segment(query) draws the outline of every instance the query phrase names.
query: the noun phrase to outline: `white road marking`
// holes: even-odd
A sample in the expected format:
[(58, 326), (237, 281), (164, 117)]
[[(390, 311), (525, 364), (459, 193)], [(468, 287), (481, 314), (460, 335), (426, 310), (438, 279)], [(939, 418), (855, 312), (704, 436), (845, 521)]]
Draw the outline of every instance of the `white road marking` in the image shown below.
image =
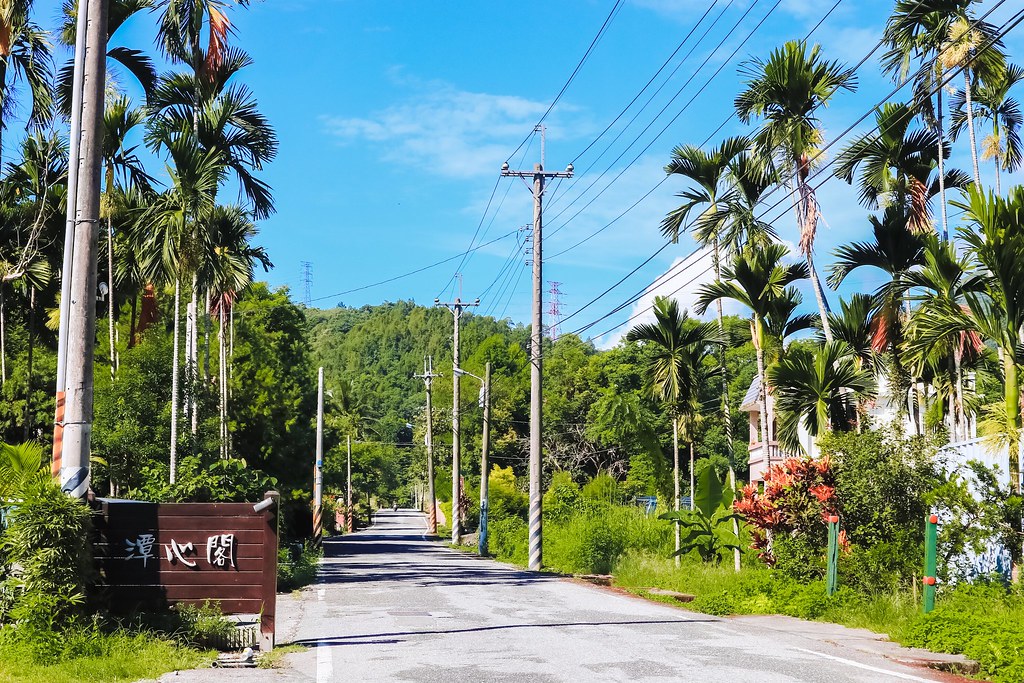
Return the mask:
[(924, 683), (932, 683), (935, 679), (928, 679), (915, 676), (873, 666), (836, 656), (823, 653), (808, 649), (793, 647), (792, 649), (848, 665), (888, 676), (905, 680), (916, 681)]
[(329, 642), (324, 641), (318, 641), (317, 646), (317, 668), (316, 679), (317, 683), (330, 683), (333, 678), (333, 670), (332, 655)]

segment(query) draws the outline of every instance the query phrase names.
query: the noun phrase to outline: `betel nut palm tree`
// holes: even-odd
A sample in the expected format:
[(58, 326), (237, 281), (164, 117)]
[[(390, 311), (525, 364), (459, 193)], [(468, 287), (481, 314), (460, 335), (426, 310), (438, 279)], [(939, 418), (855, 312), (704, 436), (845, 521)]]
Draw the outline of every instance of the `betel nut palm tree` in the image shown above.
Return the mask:
[[(716, 323), (696, 323), (680, 310), (676, 300), (658, 296), (652, 306), (656, 322), (638, 324), (627, 333), (627, 340), (641, 343), (651, 349), (647, 369), (648, 384), (653, 395), (665, 405), (669, 412), (673, 426), (673, 471), (674, 493), (673, 510), (678, 511), (680, 503), (679, 442), (680, 421), (686, 419), (693, 420), (699, 408), (697, 394), (704, 362), (722, 342)], [(675, 533), (676, 552), (681, 547), (678, 524)], [(692, 483), (693, 464), (691, 448), (690, 470)]]
[(977, 264), (975, 291), (963, 293), (964, 305), (940, 305), (922, 307), (914, 316), (914, 343), (924, 346), (944, 343), (950, 338), (966, 334), (988, 339), (996, 344), (1003, 365), (1004, 404), (995, 418), (1002, 438), (1008, 448), (1011, 492), (1018, 495), (1021, 489), (1020, 446), (1021, 431), (1020, 382), (1018, 371), (1019, 332), (1024, 324), (1024, 269), (1020, 265), (1024, 260), (1024, 187), (1016, 187), (1006, 199), (972, 186), (964, 200), (953, 204), (963, 210), (966, 225), (959, 230), (959, 236), (967, 246), (968, 253)]
[(852, 348), (842, 341), (832, 341), (812, 350), (800, 348), (784, 356), (768, 370), (768, 380), (773, 388), (778, 412), (779, 440), (789, 448), (802, 451), (798, 428), (801, 423), (812, 438), (832, 430), (847, 430), (855, 421), (857, 401), (873, 395), (875, 387), (871, 370), (860, 365)]
[(852, 91), (856, 90), (856, 73), (839, 62), (824, 60), (819, 45), (809, 46), (803, 41), (790, 41), (770, 53), (767, 59), (751, 58), (740, 67), (741, 76), (745, 78), (744, 89), (735, 99), (735, 109), (742, 122), (748, 123), (755, 119), (763, 121), (754, 139), (756, 149), (765, 157), (773, 159), (784, 182), (792, 194), (798, 229), (800, 250), (807, 263), (826, 338), (832, 338), (827, 318), (828, 304), (814, 266), (813, 251), (819, 217), (819, 209), (814, 189), (809, 180), (811, 169), (819, 157), (823, 138), (817, 111), (828, 104), (839, 90)]
[[(1001, 194), (1001, 172), (1011, 173), (1019, 168), (1024, 157), (1020, 136), (1020, 128), (1022, 124), (1022, 115), (1019, 101), (1010, 96), (1010, 91), (1024, 80), (1024, 68), (1014, 64), (1004, 64), (1002, 69), (987, 76), (984, 81), (977, 82), (974, 87), (972, 114), (974, 118), (989, 122), (992, 127), (992, 132), (982, 140), (982, 160), (993, 160), (995, 172), (995, 194)], [(968, 124), (967, 114), (968, 108), (966, 90), (960, 90), (954, 95), (951, 105), (952, 111), (950, 132), (955, 141)]]
[[(895, 83), (901, 84), (912, 81), (915, 107), (937, 134), (937, 154), (942, 236), (945, 240), (949, 236), (944, 167), (944, 148), (945, 140), (943, 95), (946, 63), (955, 63), (955, 55), (950, 42), (952, 28), (960, 22), (958, 32), (962, 33), (965, 24), (988, 40), (987, 47), (999, 47), (999, 43), (990, 41), (997, 34), (991, 25), (974, 19), (970, 11), (977, 0), (898, 0), (887, 21), (883, 36), (886, 50), (881, 59), (883, 73), (890, 75)], [(966, 43), (962, 39), (959, 43), (961, 48)], [(974, 37), (960, 35), (961, 39)]]
[[(834, 175), (852, 185), (857, 175), (858, 196), (863, 206), (872, 210), (894, 206), (902, 207), (907, 217), (907, 230), (917, 234), (933, 231), (931, 200), (940, 192), (940, 181), (935, 170), (940, 166), (937, 155), (940, 148), (945, 159), (951, 151), (948, 144), (940, 142), (938, 134), (932, 130), (911, 128), (916, 115), (914, 107), (905, 103), (885, 103), (875, 113), (875, 128), (844, 147), (837, 157)], [(954, 169), (946, 172), (941, 187), (964, 188), (970, 183), (969, 177), (960, 170)]]
[(769, 429), (770, 421), (767, 398), (768, 386), (766, 375), (765, 350), (769, 340), (768, 318), (775, 312), (779, 298), (784, 296), (788, 286), (808, 277), (807, 263), (786, 264), (784, 260), (788, 253), (785, 246), (774, 242), (763, 246), (749, 247), (735, 255), (731, 264), (723, 269), (723, 278), (703, 286), (699, 290), (695, 311), (701, 315), (717, 299), (731, 299), (749, 309), (751, 313), (751, 337), (755, 348), (757, 363), (757, 377), (759, 384), (760, 426), (761, 438), (767, 452), (771, 437)]

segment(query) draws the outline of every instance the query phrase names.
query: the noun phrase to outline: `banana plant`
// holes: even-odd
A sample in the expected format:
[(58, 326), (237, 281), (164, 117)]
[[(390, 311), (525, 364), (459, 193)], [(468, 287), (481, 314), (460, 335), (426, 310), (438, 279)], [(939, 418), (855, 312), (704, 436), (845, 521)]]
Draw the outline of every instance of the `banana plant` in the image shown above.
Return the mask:
[(694, 509), (669, 512), (661, 515), (661, 519), (673, 521), (682, 528), (683, 534), (680, 540), (680, 548), (674, 555), (683, 555), (696, 551), (704, 563), (720, 564), (726, 552), (741, 550), (740, 540), (731, 525), (733, 521), (742, 522), (742, 517), (731, 510), (735, 492), (732, 488), (725, 487), (710, 464), (699, 474), (693, 495)]

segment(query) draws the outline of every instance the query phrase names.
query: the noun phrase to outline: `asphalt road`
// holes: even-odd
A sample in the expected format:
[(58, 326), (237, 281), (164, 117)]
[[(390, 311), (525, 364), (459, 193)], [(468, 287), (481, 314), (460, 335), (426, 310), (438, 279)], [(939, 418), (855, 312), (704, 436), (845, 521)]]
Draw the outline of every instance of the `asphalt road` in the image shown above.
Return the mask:
[(646, 681), (867, 683), (881, 681), (947, 681), (960, 679), (890, 659), (895, 647), (863, 632), (784, 619), (718, 619), (555, 576), (525, 572), (503, 564), (459, 553), (424, 539), (424, 516), (412, 511), (380, 512), (373, 528), (326, 542), (320, 582), (294, 598), (284, 598), (279, 619), (279, 642), (304, 644), (310, 649), (288, 656), (284, 670), (183, 672), (163, 679), (177, 682), (363, 681), (466, 682)]

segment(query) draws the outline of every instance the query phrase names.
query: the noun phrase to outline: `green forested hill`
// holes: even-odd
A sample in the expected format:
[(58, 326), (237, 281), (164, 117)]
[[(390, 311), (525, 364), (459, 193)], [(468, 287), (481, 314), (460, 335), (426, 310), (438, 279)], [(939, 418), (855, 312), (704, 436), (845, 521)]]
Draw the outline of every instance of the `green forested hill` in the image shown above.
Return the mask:
[[(450, 476), (451, 421), (452, 315), (448, 310), (401, 301), (372, 307), (307, 310), (313, 363), (324, 366), (334, 419), (327, 419), (335, 452), (341, 456), (345, 433), (355, 434), (357, 459), (372, 458), (379, 491), (396, 485), (401, 489), (422, 472), (425, 394), (423, 381), (413, 376), (423, 372), (425, 356), (432, 355), (435, 371), (445, 375), (434, 382), (433, 411), (439, 495), (444, 496)], [(637, 493), (664, 490), (671, 429), (660, 405), (650, 395), (644, 381), (645, 350), (636, 344), (622, 343), (610, 350), (597, 350), (592, 344), (570, 335), (545, 343), (545, 415), (544, 438), (546, 474), (563, 468), (582, 478), (604, 470), (629, 483), (627, 489)], [(492, 362), (492, 461), (525, 474), (529, 409), (529, 328), (464, 312), (461, 330), (461, 367), (482, 377), (486, 361)], [(733, 461), (741, 471), (746, 467), (747, 417), (737, 407), (754, 373), (747, 321), (735, 318), (728, 320), (732, 339), (728, 359), (735, 441)], [(463, 473), (470, 482), (477, 478), (482, 417), (478, 402), (480, 383), (472, 377), (462, 378)], [(696, 456), (713, 459), (723, 470), (729, 460), (725, 426), (718, 420), (700, 421), (696, 428)], [(716, 412), (719, 386), (709, 383), (706, 392), (708, 413)], [(329, 467), (328, 481), (341, 476), (341, 470)]]

